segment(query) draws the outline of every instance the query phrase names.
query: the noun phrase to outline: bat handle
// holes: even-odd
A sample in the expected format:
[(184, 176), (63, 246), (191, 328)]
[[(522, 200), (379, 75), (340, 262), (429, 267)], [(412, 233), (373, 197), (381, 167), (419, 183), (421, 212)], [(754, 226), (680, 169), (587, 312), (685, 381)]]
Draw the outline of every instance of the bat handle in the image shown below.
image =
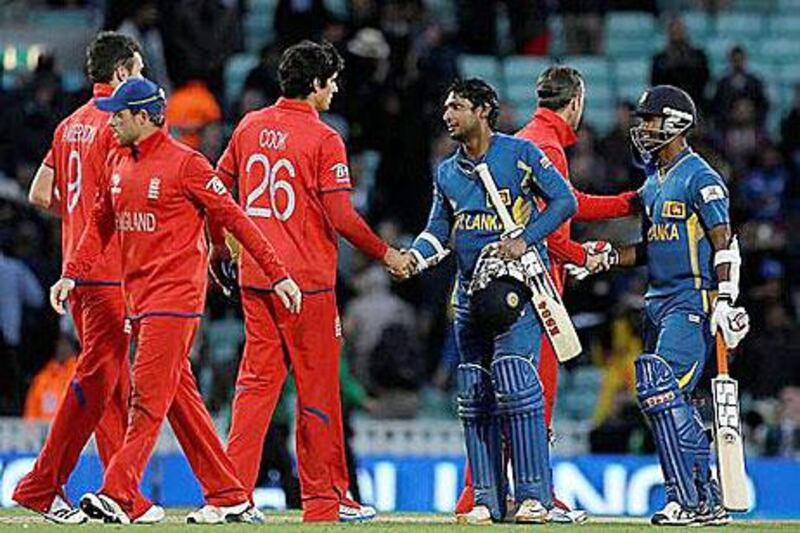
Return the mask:
[(501, 236), (501, 240), (505, 240), (512, 239), (516, 238), (520, 236), (524, 230), (524, 227), (520, 225), (514, 225), (503, 232)]
[(716, 338), (716, 350), (717, 360), (718, 374), (722, 374), (726, 375), (729, 373), (728, 362), (728, 349), (725, 343), (721, 333), (717, 333)]

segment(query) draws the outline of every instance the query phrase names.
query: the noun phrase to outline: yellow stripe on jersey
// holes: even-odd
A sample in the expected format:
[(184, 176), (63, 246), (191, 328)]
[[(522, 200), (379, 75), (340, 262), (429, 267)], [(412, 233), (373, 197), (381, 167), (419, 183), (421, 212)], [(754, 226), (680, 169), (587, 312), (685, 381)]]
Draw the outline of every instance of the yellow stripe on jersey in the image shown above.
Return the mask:
[(690, 369), (684, 376), (679, 379), (678, 384), (681, 389), (688, 385), (694, 375), (699, 363), (695, 362)]
[(701, 276), (699, 260), (699, 248), (698, 243), (704, 236), (704, 231), (701, 227), (698, 215), (694, 212), (688, 219), (686, 224), (690, 263), (691, 268), (694, 279), (695, 288), (700, 289), (702, 280)]

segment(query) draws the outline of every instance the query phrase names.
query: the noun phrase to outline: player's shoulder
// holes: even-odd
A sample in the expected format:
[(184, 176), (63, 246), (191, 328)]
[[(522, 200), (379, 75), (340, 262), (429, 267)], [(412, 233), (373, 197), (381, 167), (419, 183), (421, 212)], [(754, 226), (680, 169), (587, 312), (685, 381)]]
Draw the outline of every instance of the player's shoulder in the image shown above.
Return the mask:
[(712, 182), (724, 185), (725, 183), (721, 175), (706, 159), (696, 152), (692, 151), (683, 167), (684, 176), (688, 185), (696, 184), (700, 184)]

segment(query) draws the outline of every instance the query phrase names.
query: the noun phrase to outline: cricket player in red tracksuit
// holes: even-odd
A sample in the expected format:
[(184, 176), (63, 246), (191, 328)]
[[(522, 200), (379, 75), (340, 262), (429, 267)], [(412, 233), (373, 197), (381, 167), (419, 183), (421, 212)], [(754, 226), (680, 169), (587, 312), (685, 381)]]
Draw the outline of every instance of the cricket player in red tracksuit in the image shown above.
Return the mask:
[[(89, 271), (75, 282), (77, 286), (70, 296), (69, 305), (81, 347), (75, 374), (63, 402), (59, 406), (44, 445), (31, 471), (17, 485), (12, 498), (19, 504), (42, 514), (51, 521), (62, 523), (81, 523), (87, 519), (80, 510), (68, 507), (63, 489), (93, 431), (101, 461), (105, 466), (121, 444), (126, 426), (130, 383), (128, 352), (129, 339), (123, 328), (124, 310), (121, 286), (121, 260), (118, 242), (115, 237)], [(89, 101), (60, 123), (54, 134), (52, 144), (32, 185), (30, 195), (31, 201), (42, 207), (56, 209), (62, 220), (62, 255), (66, 263), (73, 255), (79, 239), (88, 221), (109, 152), (116, 144), (106, 115)], [(94, 98), (108, 96), (126, 77), (138, 75), (143, 65), (137, 43), (129, 37), (113, 32), (105, 32), (98, 35), (87, 51), (89, 75), (96, 82), (93, 88)], [(161, 520), (164, 512), (136, 492), (131, 517), (140, 522)]]
[[(576, 131), (579, 127), (582, 119), (585, 91), (585, 85), (582, 77), (578, 71), (569, 67), (557, 65), (548, 68), (539, 76), (536, 87), (539, 105), (532, 118), (516, 135), (537, 145), (565, 178), (569, 181), (569, 171), (565, 149), (577, 141)], [(637, 213), (637, 192), (631, 191), (615, 196), (599, 196), (585, 194), (571, 187), (578, 202), (577, 214), (561, 226), (546, 239), (551, 262), (550, 274), (559, 292), (563, 294), (565, 279), (565, 265), (570, 264), (587, 268), (594, 273), (602, 260), (603, 248), (577, 242), (570, 238), (571, 220), (582, 221), (600, 220), (630, 216)], [(539, 373), (545, 395), (545, 422), (550, 428), (558, 381), (558, 361), (548, 337), (542, 336)], [(465, 485), (456, 507), (456, 514), (468, 513), (474, 505), (471, 475), (467, 467)], [(567, 506), (555, 499), (556, 507), (562, 511), (568, 510)]]
[(351, 205), (349, 197), (351, 186), (344, 143), (338, 134), (319, 119), (319, 110), (326, 110), (337, 87), (335, 78), (343, 63), (333, 47), (305, 41), (286, 50), (278, 69), (283, 95), (275, 105), (249, 113), (237, 127), (217, 166), (219, 174), (229, 187), (238, 182), (240, 204), (273, 245), (304, 293), (303, 309), (299, 317), (291, 317), (279, 306), (267, 280), (248, 253), (241, 254), (240, 273), (241, 297), (245, 318), (246, 341), (236, 386), (232, 420), (227, 450), (247, 491), (254, 490), (266, 431), (288, 372), (293, 371), (298, 392), (297, 455), (305, 521), (365, 520), (374, 516), (374, 510), (346, 498), (349, 482), (345, 460), (339, 385), (339, 358), (341, 346), (341, 327), (336, 304), (337, 232), (370, 257), (390, 264), (399, 255), (370, 230)]
[(107, 467), (100, 494), (86, 494), (81, 500), (81, 508), (91, 516), (110, 522), (128, 523), (141, 479), (166, 416), (204, 492), (207, 505), (187, 518), (191, 522), (217, 522), (240, 519), (251, 510), (248, 499), (224, 450), (201, 397), (190, 368), (189, 355), (205, 304), (208, 259), (204, 228), (206, 217), (227, 228), (253, 256), (265, 274), (265, 281), (283, 296), (292, 296), (292, 309), (299, 312), (300, 292), (264, 237), (236, 204), (204, 156), (170, 138), (163, 128), (164, 94), (158, 86), (144, 78), (131, 78), (116, 89), (112, 96), (95, 100), (98, 108), (114, 113), (111, 124), (121, 146), (109, 159), (109, 166), (89, 223), (75, 253), (67, 263), (61, 280), (51, 290), (51, 298), (57, 308), (77, 279), (83, 279), (117, 234), (122, 254), (123, 289), (127, 318), (132, 323), (137, 344), (128, 428), (123, 443)]

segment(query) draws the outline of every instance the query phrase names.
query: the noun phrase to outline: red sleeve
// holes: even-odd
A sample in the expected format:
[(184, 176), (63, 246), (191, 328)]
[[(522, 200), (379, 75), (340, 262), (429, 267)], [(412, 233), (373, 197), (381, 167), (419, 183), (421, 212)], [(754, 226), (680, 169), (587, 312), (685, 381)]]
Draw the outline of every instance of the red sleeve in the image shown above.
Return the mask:
[(322, 203), (327, 215), (337, 232), (343, 236), (352, 244), (371, 258), (377, 260), (382, 260), (388, 249), (388, 245), (379, 237), (371, 229), (353, 207), (348, 192), (344, 191), (330, 192), (322, 194)]
[[(548, 250), (551, 256), (562, 263), (571, 263), (583, 266), (586, 261), (586, 252), (581, 244), (569, 238), (570, 232), (570, 221), (568, 220), (547, 237)], [(563, 151), (552, 146), (545, 145), (540, 147), (562, 176), (568, 176), (567, 160)], [(576, 192), (567, 179), (573, 193)]]
[(349, 172), (348, 162), (344, 142), (338, 134), (331, 132), (323, 140), (320, 146), (320, 150), (319, 165), (317, 171), (317, 190), (320, 192), (329, 192), (341, 190), (348, 190), (352, 189)]
[(228, 189), (233, 187), (235, 181), (238, 176), (238, 162), (236, 144), (238, 128), (234, 132), (225, 150), (217, 162), (217, 171), (218, 175)]
[(110, 189), (108, 180), (113, 171), (112, 163), (113, 159), (110, 155), (107, 161), (107, 172), (103, 173), (102, 181), (99, 186), (97, 194), (88, 223), (84, 229), (78, 245), (73, 256), (64, 266), (63, 276), (72, 279), (79, 279), (87, 277), (115, 233), (115, 221)]
[(228, 229), (233, 235), (253, 257), (273, 284), (289, 276), (283, 264), (277, 257), (271, 245), (256, 226), (245, 214), (232, 198), (224, 184), (204, 157), (198, 153), (194, 153), (184, 165), (181, 173), (182, 183), (185, 193), (190, 199), (203, 207), (212, 223)]
[(582, 221), (598, 220), (624, 217), (633, 215), (638, 212), (638, 193), (635, 191), (630, 191), (614, 196), (600, 196), (584, 194), (576, 190), (573, 191), (578, 202), (578, 210), (573, 220)]

